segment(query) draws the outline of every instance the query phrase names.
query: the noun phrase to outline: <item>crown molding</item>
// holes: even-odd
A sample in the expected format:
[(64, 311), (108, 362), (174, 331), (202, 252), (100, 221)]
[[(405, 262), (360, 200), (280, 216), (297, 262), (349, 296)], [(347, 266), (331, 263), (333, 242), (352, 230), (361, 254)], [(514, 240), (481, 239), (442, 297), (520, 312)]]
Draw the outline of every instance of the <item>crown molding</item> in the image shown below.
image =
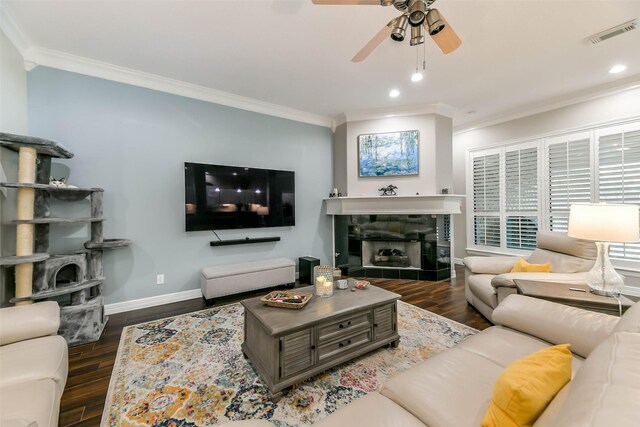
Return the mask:
[(40, 65), (132, 85), (236, 108), (305, 123), (332, 128), (333, 124), (332, 118), (245, 97), (201, 86), (107, 63), (58, 51), (39, 47), (29, 47), (24, 54), (25, 60)]
[(30, 44), (29, 40), (16, 23), (8, 6), (5, 2), (0, 1), (0, 28), (23, 57)]
[(640, 74), (636, 74), (627, 78), (619, 80), (581, 91), (575, 92), (559, 97), (553, 98), (538, 104), (525, 106), (507, 115), (497, 115), (490, 118), (472, 122), (465, 123), (454, 127), (453, 135), (456, 135), (482, 128), (488, 127), (542, 113), (581, 103), (600, 98), (635, 89), (640, 88)]
[(380, 119), (394, 117), (401, 117), (431, 114), (436, 114), (452, 118), (456, 111), (455, 107), (442, 103), (436, 103), (434, 104), (425, 104), (402, 106), (377, 108), (373, 109), (358, 110), (344, 113), (334, 118), (337, 126), (349, 122)]

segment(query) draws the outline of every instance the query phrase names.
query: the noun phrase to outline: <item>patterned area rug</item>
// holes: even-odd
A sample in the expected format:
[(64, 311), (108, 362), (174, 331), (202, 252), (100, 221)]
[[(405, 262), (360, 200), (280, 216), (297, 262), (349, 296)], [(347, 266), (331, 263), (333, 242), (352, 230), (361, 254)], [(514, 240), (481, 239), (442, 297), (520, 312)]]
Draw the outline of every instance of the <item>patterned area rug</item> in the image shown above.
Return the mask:
[(255, 418), (267, 419), (277, 426), (295, 426), (312, 424), (355, 399), (380, 388), (390, 378), (432, 355), (450, 347), (478, 331), (408, 304), (399, 302), (398, 313), (400, 344), (397, 349), (380, 349), (318, 375), (295, 387), (276, 404), (268, 398), (266, 389), (248, 361), (242, 357), (240, 346), (243, 340), (243, 307), (238, 303), (128, 327), (123, 332), (105, 405), (102, 426), (119, 426), (192, 427), (220, 424), (232, 420)]

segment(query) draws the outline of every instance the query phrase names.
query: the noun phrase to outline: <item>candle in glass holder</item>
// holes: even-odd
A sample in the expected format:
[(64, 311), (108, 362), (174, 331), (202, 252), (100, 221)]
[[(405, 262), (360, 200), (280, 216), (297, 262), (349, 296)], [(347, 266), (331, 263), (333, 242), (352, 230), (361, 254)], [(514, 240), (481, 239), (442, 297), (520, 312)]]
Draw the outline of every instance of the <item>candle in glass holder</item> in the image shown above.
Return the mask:
[(314, 267), (314, 275), (315, 295), (322, 297), (329, 297), (333, 295), (333, 268), (329, 266), (324, 266), (322, 265)]

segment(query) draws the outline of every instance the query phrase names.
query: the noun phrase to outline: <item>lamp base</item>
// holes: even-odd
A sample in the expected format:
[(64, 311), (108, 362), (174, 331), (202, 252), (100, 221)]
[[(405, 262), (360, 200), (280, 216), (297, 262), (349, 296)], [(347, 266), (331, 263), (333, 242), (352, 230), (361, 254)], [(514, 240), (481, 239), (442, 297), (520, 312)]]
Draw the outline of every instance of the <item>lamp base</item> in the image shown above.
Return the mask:
[(622, 292), (615, 290), (610, 290), (612, 291), (607, 290), (603, 290), (592, 288), (590, 288), (590, 292), (594, 294), (603, 296), (612, 297), (616, 297), (622, 294), (620, 293)]
[(609, 243), (605, 242), (596, 242), (597, 252), (597, 259), (592, 269), (586, 274), (586, 282), (589, 287), (591, 292), (597, 295), (608, 296), (617, 296), (621, 294), (621, 291), (624, 286), (624, 277), (618, 274), (615, 270), (609, 259)]

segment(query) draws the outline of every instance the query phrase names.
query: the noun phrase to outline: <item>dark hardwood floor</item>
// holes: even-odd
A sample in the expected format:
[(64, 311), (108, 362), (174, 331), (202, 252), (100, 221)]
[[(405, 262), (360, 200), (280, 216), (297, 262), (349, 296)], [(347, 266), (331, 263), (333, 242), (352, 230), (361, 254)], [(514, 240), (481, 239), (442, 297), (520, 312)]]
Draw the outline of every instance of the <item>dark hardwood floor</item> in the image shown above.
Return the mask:
[[(69, 373), (66, 387), (61, 401), (60, 426), (99, 426), (112, 370), (115, 360), (121, 333), (124, 327), (144, 322), (191, 312), (207, 308), (201, 299), (191, 300), (118, 314), (111, 315), (101, 339), (94, 343), (73, 347), (69, 351)], [(478, 329), (483, 329), (491, 325), (476, 310), (467, 305), (464, 295), (464, 268), (457, 267), (457, 278), (450, 281), (433, 282), (389, 279), (366, 279), (374, 284), (402, 295), (401, 300)], [(251, 293), (219, 300), (216, 305), (230, 304), (253, 295)], [(255, 296), (267, 292), (256, 292)]]

